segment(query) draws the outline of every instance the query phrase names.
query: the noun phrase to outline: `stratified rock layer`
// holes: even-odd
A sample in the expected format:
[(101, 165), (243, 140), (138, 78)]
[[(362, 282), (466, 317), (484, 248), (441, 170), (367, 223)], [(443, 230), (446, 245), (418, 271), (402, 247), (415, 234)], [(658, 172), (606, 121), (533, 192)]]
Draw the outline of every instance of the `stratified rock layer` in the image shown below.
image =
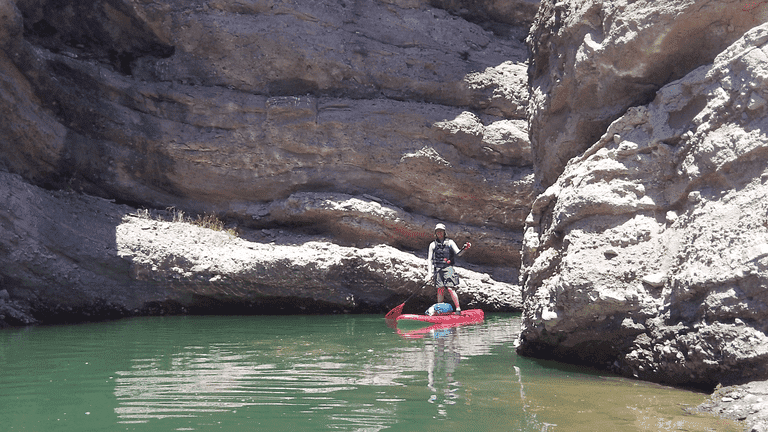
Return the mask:
[[(410, 0), (319, 1), (260, 0), (245, 2), (225, 0), (140, 2), (125, 0), (63, 2), (48, 0), (7, 0), (0, 2), (0, 171), (17, 174), (35, 186), (88, 194), (140, 207), (217, 215), (236, 225), (248, 237), (267, 244), (277, 230), (304, 240), (321, 236), (325, 249), (316, 259), (358, 255), (355, 249), (386, 245), (405, 250), (416, 268), (429, 243), (435, 223), (444, 221), (455, 239), (475, 244), (465, 261), (506, 282), (517, 283), (523, 224), (533, 198), (533, 171), (526, 117), (528, 98), (524, 37), (538, 3), (530, 0), (477, 2)], [(168, 305), (178, 300), (158, 284), (171, 277), (152, 257), (115, 256), (115, 230), (126, 211), (109, 210), (112, 219), (98, 222), (92, 244), (53, 234), (38, 242), (44, 252), (25, 255), (10, 242), (0, 257), (6, 264), (0, 272), (0, 290), (6, 289), (5, 317), (20, 316), (17, 301), (39, 307), (34, 319), (78, 309), (95, 311), (103, 303), (105, 315), (143, 309), (148, 301)], [(329, 261), (321, 279), (310, 266), (293, 270), (338, 293), (316, 297), (304, 291), (300, 298), (346, 309), (349, 295), (376, 310), (389, 305), (385, 300), (415, 283), (408, 272), (378, 280), (374, 294), (333, 286), (337, 277), (354, 286), (352, 279), (334, 272), (353, 264)], [(269, 286), (268, 295), (287, 299), (290, 282), (278, 273), (223, 278), (235, 284)], [(17, 199), (6, 212), (9, 237), (22, 239), (36, 229), (23, 220), (24, 202)], [(84, 274), (70, 268), (71, 280), (43, 270), (43, 258), (89, 268)], [(86, 228), (68, 209), (60, 222), (77, 230)], [(161, 273), (125, 270), (126, 261), (159, 268)], [(275, 248), (258, 249), (264, 255), (285, 253)], [(48, 221), (44, 225), (57, 234), (64, 229)], [(60, 295), (62, 285), (77, 295)], [(246, 301), (233, 290), (232, 301)]]
[(664, 86), (650, 105), (635, 107), (610, 125), (602, 138), (578, 158), (571, 160), (560, 179), (535, 200), (524, 238), (524, 327), (521, 337), (521, 352), (601, 365), (628, 375), (668, 383), (708, 386), (768, 377), (768, 166), (768, 24), (754, 28), (719, 55), (711, 65), (701, 66), (681, 79)]
[[(420, 287), (427, 270), (424, 259), (385, 245), (363, 248), (337, 246), (324, 238), (278, 232), (244, 231), (241, 238), (224, 231), (216, 231), (185, 223), (158, 220), (127, 206), (73, 192), (49, 192), (26, 183), (18, 176), (0, 173), (0, 284), (0, 326), (104, 319), (135, 315), (167, 313), (255, 313), (384, 312), (401, 302)], [(522, 305), (518, 286), (495, 281), (486, 274), (459, 267), (463, 282), (458, 292), (464, 305), (493, 310), (519, 310)], [(414, 307), (433, 300), (434, 289), (424, 289), (408, 306)], [(259, 237), (261, 241), (250, 241), (248, 237)]]
[[(44, 1), (22, 0), (4, 7), (3, 31), (9, 36), (0, 53), (0, 150), (0, 165), (42, 186), (83, 190), (92, 194), (159, 208), (172, 206), (189, 211), (223, 213), (252, 222), (252, 215), (237, 210), (285, 199), (297, 192), (328, 192), (374, 196), (415, 214), (467, 226), (519, 231), (532, 199), (532, 171), (526, 121), (527, 91), (525, 67), (526, 54), (517, 18), (501, 16), (491, 31), (421, 1), (394, 2), (369, 0), (351, 3), (262, 1), (244, 3), (227, 1), (136, 4), (128, 1), (84, 2), (73, 5)], [(499, 11), (498, 2), (480, 2), (466, 12), (473, 16)], [(275, 221), (263, 218), (254, 224), (264, 227)], [(309, 221), (321, 229), (323, 220)]]

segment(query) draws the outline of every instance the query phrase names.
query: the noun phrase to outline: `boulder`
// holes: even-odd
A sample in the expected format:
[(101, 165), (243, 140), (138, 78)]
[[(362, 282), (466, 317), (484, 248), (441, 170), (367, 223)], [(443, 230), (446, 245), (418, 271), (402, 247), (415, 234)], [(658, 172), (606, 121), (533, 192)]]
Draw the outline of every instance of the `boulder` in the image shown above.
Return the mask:
[(768, 300), (764, 288), (768, 283), (768, 139), (768, 107), (759, 102), (768, 96), (768, 24), (750, 30), (708, 64), (661, 88), (650, 104), (634, 107), (610, 125), (602, 137), (582, 155), (570, 161), (560, 178), (534, 201), (526, 229), (523, 248), (524, 320), (519, 350), (523, 353), (599, 365), (623, 374), (649, 380), (712, 388), (718, 383), (737, 383), (768, 376)]
[(763, 432), (768, 431), (768, 381), (761, 380), (739, 385), (719, 387), (710, 397), (708, 401), (697, 407), (696, 411), (740, 421), (745, 425), (744, 430), (751, 432)]

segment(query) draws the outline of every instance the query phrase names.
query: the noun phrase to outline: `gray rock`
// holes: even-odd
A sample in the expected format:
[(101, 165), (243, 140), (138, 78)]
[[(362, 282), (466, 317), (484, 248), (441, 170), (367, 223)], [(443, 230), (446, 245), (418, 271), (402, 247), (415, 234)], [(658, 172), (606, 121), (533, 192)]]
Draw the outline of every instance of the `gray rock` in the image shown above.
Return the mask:
[[(0, 313), (6, 317), (0, 325), (19, 325), (104, 319), (134, 315), (195, 312), (247, 311), (253, 313), (275, 312), (276, 302), (289, 310), (311, 302), (317, 311), (384, 312), (418, 289), (426, 273), (425, 259), (381, 243), (368, 247), (351, 247), (334, 244), (324, 237), (243, 229), (240, 238), (227, 231), (205, 228), (182, 221), (178, 214), (172, 215), (177, 221), (160, 220), (149, 212), (139, 212), (127, 206), (72, 192), (49, 192), (26, 183), (18, 176), (0, 172), (0, 208), (5, 209), (0, 227), (0, 250), (12, 252), (0, 254), (0, 268), (4, 269), (3, 277), (24, 282), (8, 288), (8, 293), (17, 303), (3, 303)], [(520, 310), (520, 290), (517, 285), (492, 279), (484, 269), (457, 268), (463, 282), (458, 291), (464, 306), (500, 311)], [(357, 207), (358, 216), (362, 221), (378, 215), (370, 209)], [(432, 301), (435, 292), (426, 289), (415, 301)]]
[[(51, 29), (24, 40), (10, 19), (4, 29), (22, 42), (0, 52), (0, 83), (10, 90), (0, 102), (0, 164), (34, 182), (159, 208), (173, 207), (190, 212), (226, 213), (261, 227), (276, 223), (264, 214), (239, 211), (287, 198), (297, 191), (328, 192), (374, 196), (421, 216), (510, 231), (521, 228), (533, 196), (532, 170), (526, 116), (528, 98), (525, 45), (508, 31), (488, 29), (420, 0), (398, 2), (366, 0), (343, 3), (317, 1), (244, 4), (225, 0), (195, 7), (172, 1), (159, 10), (149, 5), (132, 5), (114, 13), (105, 4), (67, 9), (54, 1), (18, 2), (14, 15)], [(507, 29), (531, 22), (533, 1), (489, 2), (443, 2), (449, 11), (467, 10), (468, 17), (492, 16)], [(464, 142), (465, 130), (451, 126), (467, 114), (483, 132), (476, 142)], [(422, 156), (423, 148), (439, 156), (443, 163)]]
[[(765, 79), (768, 75), (768, 24), (752, 29), (705, 66), (660, 89), (650, 104), (633, 108), (610, 125), (603, 137), (581, 156), (571, 161), (560, 178), (534, 202), (532, 220), (548, 221), (527, 229), (523, 246), (524, 318), (519, 352), (595, 362), (629, 376), (677, 384), (712, 386), (768, 377), (768, 306), (763, 291), (768, 282), (768, 231), (766, 225), (768, 186), (762, 181), (768, 162), (768, 142), (759, 131), (767, 129), (768, 110), (764, 107), (744, 117), (752, 93), (766, 94)], [(621, 324), (631, 321), (646, 326), (642, 334), (627, 334), (630, 328)], [(558, 310), (558, 321), (542, 321), (540, 310)], [(614, 250), (618, 254), (607, 260), (606, 250)], [(628, 153), (626, 143), (633, 143), (637, 150)], [(613, 139), (620, 133), (620, 144)]]
[(544, 0), (533, 23), (528, 41), (532, 51), (531, 66), (531, 139), (537, 181), (546, 187), (554, 183), (570, 159), (578, 156), (599, 139), (610, 123), (621, 116), (629, 107), (646, 104), (662, 86), (685, 75), (697, 67), (709, 63), (722, 51), (757, 23), (754, 13), (745, 13), (743, 5), (713, 0), (692, 2), (658, 1), (648, 4), (631, 0), (570, 2), (557, 0)]
[(763, 432), (768, 430), (768, 381), (755, 381), (744, 384), (717, 388), (708, 401), (697, 407), (696, 411), (712, 414), (726, 418), (742, 421), (746, 426), (744, 430), (752, 432)]
[[(355, 249), (387, 245), (389, 251), (426, 249), (435, 221), (448, 223), (457, 239), (473, 240), (475, 247), (465, 261), (492, 274), (503, 274), (514, 287), (520, 260), (521, 228), (534, 194), (527, 116), (527, 50), (522, 39), (539, 3), (530, 0), (498, 1), (365, 0), (353, 2), (312, 1), (167, 3), (162, 5), (94, 2), (72, 5), (44, 0), (5, 2), (0, 6), (0, 93), (0, 170), (21, 175), (29, 183), (8, 182), (11, 227), (3, 227), (18, 239), (0, 254), (0, 260), (27, 264), (5, 271), (0, 277), (23, 281), (9, 293), (15, 298), (44, 302), (42, 315), (100, 314), (95, 305), (103, 305), (103, 314), (126, 314), (172, 298), (157, 280), (186, 284), (197, 280), (269, 285), (271, 296), (286, 277), (278, 271), (270, 283), (232, 274), (197, 273), (191, 269), (192, 257), (172, 257), (172, 264), (122, 254), (115, 242), (116, 226), (132, 209), (100, 203), (95, 196), (190, 214), (213, 213), (226, 218), (257, 244), (304, 239), (308, 232), (352, 261)], [(412, 285), (403, 277), (375, 283), (377, 294), (335, 292), (325, 296), (335, 302), (351, 293), (382, 308), (382, 299)], [(330, 264), (327, 277), (370, 285), (376, 271), (366, 270), (364, 279), (333, 273), (342, 267)], [(147, 241), (159, 241), (160, 227), (146, 223), (139, 229)], [(29, 184), (77, 194), (46, 196)], [(107, 215), (104, 219), (84, 219), (77, 207)], [(51, 218), (29, 217), (39, 210)]]

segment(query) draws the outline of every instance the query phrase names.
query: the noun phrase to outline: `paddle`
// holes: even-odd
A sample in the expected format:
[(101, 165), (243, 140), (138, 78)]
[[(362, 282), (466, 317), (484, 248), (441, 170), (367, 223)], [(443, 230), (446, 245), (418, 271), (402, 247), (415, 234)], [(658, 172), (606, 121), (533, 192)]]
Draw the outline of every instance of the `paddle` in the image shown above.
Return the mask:
[(424, 288), (430, 281), (428, 279), (421, 287), (416, 290), (402, 303), (394, 308), (385, 315), (385, 319), (391, 320), (395, 319), (402, 314), (402, 310), (405, 303)]

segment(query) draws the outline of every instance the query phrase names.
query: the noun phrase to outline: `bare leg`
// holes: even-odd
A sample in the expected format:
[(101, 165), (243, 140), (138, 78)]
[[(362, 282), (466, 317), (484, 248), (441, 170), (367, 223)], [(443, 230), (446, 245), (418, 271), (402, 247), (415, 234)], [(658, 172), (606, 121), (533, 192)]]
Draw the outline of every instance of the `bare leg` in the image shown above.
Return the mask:
[(444, 300), (444, 289), (443, 287), (439, 287), (438, 289), (437, 287), (437, 301), (438, 303), (442, 303)]
[(455, 307), (456, 312), (461, 310), (459, 302), (458, 297), (454, 290), (450, 288), (446, 288), (449, 292)]

